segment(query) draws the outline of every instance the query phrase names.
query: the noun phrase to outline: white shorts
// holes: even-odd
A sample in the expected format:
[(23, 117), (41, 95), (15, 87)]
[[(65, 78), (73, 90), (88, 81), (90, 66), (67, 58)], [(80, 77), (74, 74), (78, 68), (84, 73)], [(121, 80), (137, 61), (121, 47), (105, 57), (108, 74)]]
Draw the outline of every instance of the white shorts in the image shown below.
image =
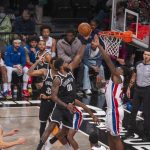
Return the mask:
[(106, 113), (106, 128), (108, 132), (111, 132), (109, 133), (113, 136), (119, 136), (120, 134), (120, 132), (122, 128), (122, 121), (124, 117), (124, 110), (122, 106), (119, 106), (121, 107), (117, 107), (119, 108), (114, 110), (112, 109), (108, 109)]

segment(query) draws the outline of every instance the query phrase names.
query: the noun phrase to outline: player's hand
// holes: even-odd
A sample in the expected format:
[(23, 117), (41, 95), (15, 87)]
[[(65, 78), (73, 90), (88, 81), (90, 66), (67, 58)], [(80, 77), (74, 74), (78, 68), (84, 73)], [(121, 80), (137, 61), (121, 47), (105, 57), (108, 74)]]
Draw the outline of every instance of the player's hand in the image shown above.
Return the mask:
[(120, 63), (118, 64), (125, 65), (125, 63), (124, 59), (117, 58), (117, 61)]
[(70, 103), (67, 105), (67, 109), (72, 113), (74, 113), (74, 105)]
[(100, 68), (97, 66), (92, 66), (93, 70), (97, 73), (101, 72), (100, 71)]
[(99, 38), (96, 34), (94, 37), (94, 41), (93, 39), (92, 44), (96, 46), (97, 47), (101, 44), (99, 42)]
[(93, 116), (93, 121), (98, 125), (100, 125), (100, 119), (99, 119), (95, 116)]
[(39, 59), (37, 60), (39, 63), (44, 61), (44, 56), (39, 56)]
[(20, 145), (25, 144), (26, 140), (26, 139), (22, 137), (18, 139), (18, 144), (22, 144)]
[(129, 99), (131, 95), (131, 94), (129, 86), (126, 93), (126, 94)]
[(14, 129), (10, 131), (9, 134), (11, 136), (17, 134), (19, 131), (19, 129)]
[(49, 98), (44, 94), (40, 94), (40, 99), (47, 100)]

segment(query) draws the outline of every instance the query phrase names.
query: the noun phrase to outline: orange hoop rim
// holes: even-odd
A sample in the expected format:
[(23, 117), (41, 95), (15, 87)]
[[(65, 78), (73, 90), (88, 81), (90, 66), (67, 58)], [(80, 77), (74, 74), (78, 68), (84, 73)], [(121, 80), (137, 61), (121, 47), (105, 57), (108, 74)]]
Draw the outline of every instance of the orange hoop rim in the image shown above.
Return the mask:
[(128, 43), (132, 42), (132, 33), (134, 32), (130, 31), (121, 32), (113, 31), (101, 31), (103, 32), (99, 32), (100, 37), (101, 36), (114, 37), (118, 39), (122, 39), (123, 41)]

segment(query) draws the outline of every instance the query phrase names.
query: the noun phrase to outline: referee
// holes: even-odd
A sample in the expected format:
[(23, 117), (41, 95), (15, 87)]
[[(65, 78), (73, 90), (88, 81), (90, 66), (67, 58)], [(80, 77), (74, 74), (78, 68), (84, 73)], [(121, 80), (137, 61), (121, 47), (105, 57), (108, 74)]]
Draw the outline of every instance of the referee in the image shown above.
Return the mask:
[(134, 135), (136, 123), (136, 116), (141, 103), (143, 103), (144, 124), (144, 128), (143, 141), (150, 141), (150, 51), (144, 51), (143, 56), (143, 61), (141, 61), (136, 64), (135, 71), (132, 76), (127, 90), (127, 94), (128, 98), (130, 98), (130, 94), (131, 88), (134, 84), (135, 82), (135, 85), (133, 99), (132, 104), (133, 102), (133, 107), (131, 113), (129, 123), (127, 136), (130, 137)]

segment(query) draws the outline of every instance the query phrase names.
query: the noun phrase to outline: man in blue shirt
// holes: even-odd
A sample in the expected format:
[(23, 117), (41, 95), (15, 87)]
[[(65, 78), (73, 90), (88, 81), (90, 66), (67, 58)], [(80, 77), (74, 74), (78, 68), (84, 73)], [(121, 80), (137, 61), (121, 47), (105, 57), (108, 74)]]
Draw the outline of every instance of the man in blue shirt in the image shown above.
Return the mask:
[(4, 60), (6, 65), (7, 70), (8, 82), (8, 94), (11, 98), (12, 96), (11, 88), (12, 72), (17, 72), (18, 76), (23, 75), (23, 88), (22, 95), (26, 97), (30, 96), (28, 91), (27, 90), (27, 84), (29, 77), (27, 74), (28, 68), (24, 65), (26, 65), (26, 57), (25, 52), (23, 48), (22, 46), (21, 48), (21, 40), (17, 39), (15, 39), (14, 41), (13, 39), (13, 44), (7, 47), (6, 51), (5, 52)]
[(24, 48), (26, 53), (26, 62), (27, 66), (30, 66), (34, 64), (36, 60), (36, 54), (38, 50), (38, 45), (37, 47), (39, 40), (39, 38), (35, 36), (31, 37), (30, 36), (28, 43)]
[[(84, 90), (86, 94), (90, 94), (92, 93), (91, 90), (91, 85), (89, 75), (89, 71), (90, 69), (94, 71), (97, 75), (97, 77), (99, 76), (104, 79), (105, 78), (104, 75), (104, 70), (102, 64), (102, 58), (99, 52), (99, 51), (98, 47), (95, 47), (95, 46), (91, 44), (87, 44), (87, 45), (85, 49), (84, 57), (83, 58), (84, 70), (83, 85), (83, 90)], [(103, 92), (101, 88), (101, 92), (103, 93), (104, 91), (103, 89)]]

